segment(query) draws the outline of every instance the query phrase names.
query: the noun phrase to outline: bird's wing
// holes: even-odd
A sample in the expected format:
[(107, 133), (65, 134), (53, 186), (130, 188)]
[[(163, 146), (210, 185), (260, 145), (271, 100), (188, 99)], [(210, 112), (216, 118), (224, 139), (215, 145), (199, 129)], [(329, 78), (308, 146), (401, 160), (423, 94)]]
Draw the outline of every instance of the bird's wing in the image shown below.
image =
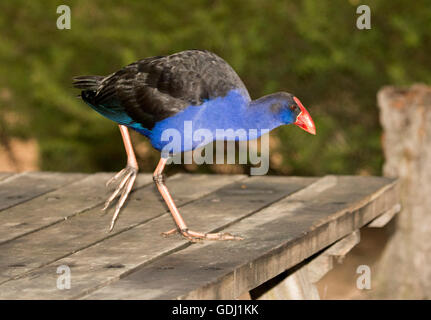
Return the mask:
[(150, 129), (154, 126), (156, 122), (172, 116), (191, 105), (197, 106), (210, 99), (225, 96), (231, 89), (238, 89), (249, 99), (248, 92), (240, 78), (230, 66), (221, 58), (211, 52), (198, 50), (188, 50), (173, 55), (152, 57), (135, 62), (101, 80), (91, 96), (91, 105), (102, 105), (106, 108), (112, 107), (121, 108), (135, 121)]

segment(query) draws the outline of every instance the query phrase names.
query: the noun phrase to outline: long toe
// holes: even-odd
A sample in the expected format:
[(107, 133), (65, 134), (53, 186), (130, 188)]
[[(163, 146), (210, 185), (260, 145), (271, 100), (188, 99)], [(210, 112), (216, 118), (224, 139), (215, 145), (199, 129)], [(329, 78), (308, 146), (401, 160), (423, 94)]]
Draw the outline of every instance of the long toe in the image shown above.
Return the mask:
[(106, 210), (121, 193), (121, 195), (117, 203), (113, 217), (110, 226), (109, 231), (112, 230), (118, 217), (120, 211), (128, 197), (130, 193), (137, 176), (138, 170), (137, 168), (131, 166), (127, 166), (108, 181), (107, 186), (119, 180), (119, 182), (116, 188), (109, 198), (106, 201), (102, 211)]
[(111, 195), (106, 201), (104, 206), (102, 209), (102, 211), (106, 210), (110, 205), (112, 202), (120, 193), (125, 187), (126, 186), (128, 181), (132, 179), (132, 175), (134, 177), (133, 180), (134, 181), (138, 172), (138, 169), (130, 166), (127, 166), (110, 179), (106, 184), (106, 186), (109, 186), (114, 183), (121, 178), (121, 179), (118, 185), (114, 191)]
[(173, 228), (175, 229), (172, 229), (166, 232), (162, 232), (162, 234), (164, 237), (168, 237), (173, 235), (179, 233), (178, 229), (177, 228)]
[(244, 238), (242, 237), (233, 235), (229, 233), (205, 233), (197, 232), (189, 230), (184, 230), (186, 231), (181, 231), (181, 233), (184, 237), (193, 242), (194, 242), (202, 240), (217, 240), (221, 241), (230, 240), (243, 240)]
[(132, 175), (134, 173), (130, 172), (128, 173), (127, 173), (125, 177), (121, 180), (119, 184), (112, 194), (107, 200), (102, 210), (104, 211), (105, 210), (109, 207), (112, 202), (124, 188), (127, 183)]
[(122, 194), (116, 206), (116, 210), (115, 210), (111, 223), (109, 231), (113, 231), (112, 230), (118, 217), (120, 211), (128, 197), (130, 193), (137, 175), (136, 173), (131, 173), (127, 178), (127, 180), (123, 188)]

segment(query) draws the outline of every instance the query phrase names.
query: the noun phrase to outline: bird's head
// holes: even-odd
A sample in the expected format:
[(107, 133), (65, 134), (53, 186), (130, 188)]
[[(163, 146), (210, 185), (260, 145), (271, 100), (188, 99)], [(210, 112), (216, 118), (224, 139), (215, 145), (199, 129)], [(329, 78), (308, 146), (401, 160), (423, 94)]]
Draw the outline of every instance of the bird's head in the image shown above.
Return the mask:
[(277, 93), (278, 96), (277, 103), (273, 105), (276, 110), (280, 114), (282, 122), (286, 124), (294, 124), (306, 131), (314, 135), (316, 134), (316, 129), (313, 121), (310, 115), (298, 98), (289, 93)]

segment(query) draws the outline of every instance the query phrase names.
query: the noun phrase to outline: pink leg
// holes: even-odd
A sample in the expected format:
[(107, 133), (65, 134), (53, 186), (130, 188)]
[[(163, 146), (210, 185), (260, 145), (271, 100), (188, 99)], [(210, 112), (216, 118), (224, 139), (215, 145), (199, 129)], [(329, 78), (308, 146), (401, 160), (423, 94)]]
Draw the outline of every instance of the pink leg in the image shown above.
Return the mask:
[(107, 182), (107, 187), (121, 178), (120, 182), (115, 190), (111, 196), (107, 200), (103, 209), (101, 210), (106, 210), (119, 193), (122, 191), (120, 199), (117, 203), (116, 207), (111, 223), (109, 231), (112, 230), (118, 217), (119, 213), (125, 202), (132, 188), (137, 176), (138, 170), (138, 166), (136, 158), (134, 153), (133, 148), (128, 130), (126, 126), (119, 125), (120, 131), (122, 135), (123, 141), (127, 155), (127, 165), (124, 169), (119, 172)]
[[(166, 158), (161, 158), (153, 174), (153, 179), (155, 182), (158, 189), (166, 203), (177, 226), (177, 230), (185, 237), (191, 241), (195, 241), (203, 239), (216, 240), (242, 240), (242, 237), (234, 236), (228, 233), (206, 233), (196, 232), (189, 230), (184, 220), (180, 214), (166, 186), (164, 182), (163, 173), (164, 168), (168, 159)], [(166, 236), (173, 234), (176, 230), (175, 229), (164, 233), (162, 233)]]

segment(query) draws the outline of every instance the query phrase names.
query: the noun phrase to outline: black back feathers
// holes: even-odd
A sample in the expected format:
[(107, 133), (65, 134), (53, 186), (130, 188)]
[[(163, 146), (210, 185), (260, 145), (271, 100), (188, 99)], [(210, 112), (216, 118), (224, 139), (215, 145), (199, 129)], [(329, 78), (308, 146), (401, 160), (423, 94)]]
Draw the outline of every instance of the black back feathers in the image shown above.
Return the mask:
[(119, 107), (136, 122), (140, 123), (146, 128), (150, 129), (159, 121), (176, 114), (190, 105), (200, 105), (206, 100), (226, 95), (231, 89), (239, 89), (248, 95), (247, 91), (242, 81), (232, 68), (221, 58), (215, 54), (208, 51), (198, 50), (187, 50), (172, 55), (151, 57), (135, 62), (108, 76), (82, 76), (74, 78), (73, 86), (83, 90), (82, 95), (83, 99), (94, 106), (101, 105), (105, 107)]

